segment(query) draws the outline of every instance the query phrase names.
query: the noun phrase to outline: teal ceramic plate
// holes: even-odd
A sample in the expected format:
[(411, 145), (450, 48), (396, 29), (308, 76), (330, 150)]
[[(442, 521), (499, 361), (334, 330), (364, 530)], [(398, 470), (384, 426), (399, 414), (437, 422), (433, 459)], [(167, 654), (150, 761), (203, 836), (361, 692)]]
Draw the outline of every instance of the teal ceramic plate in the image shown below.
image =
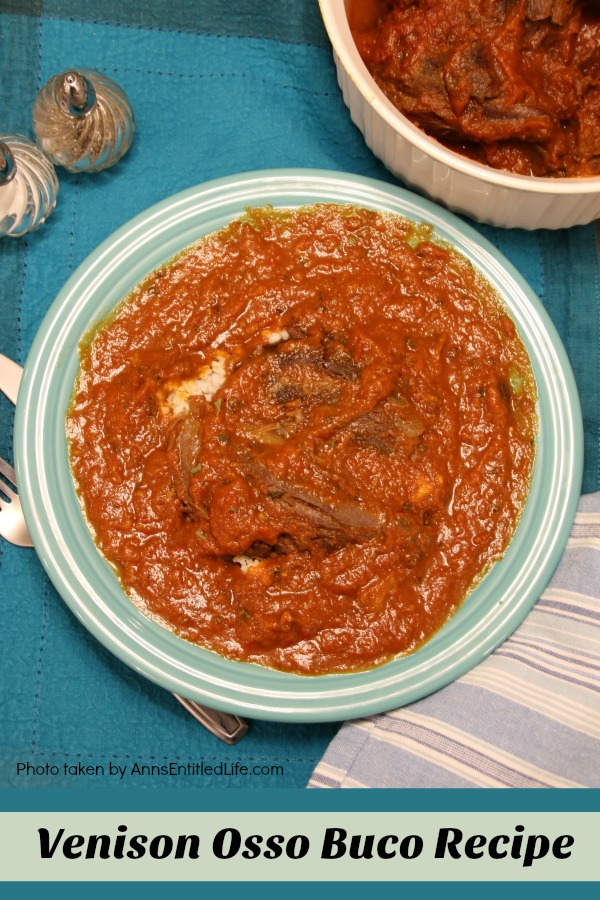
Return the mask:
[[(17, 471), (26, 518), (37, 551), (48, 574), (63, 599), (96, 638), (131, 667), (166, 688), (196, 701), (255, 718), (318, 721), (352, 718), (394, 708), (420, 698), (444, 686), (481, 661), (520, 624), (548, 582), (566, 545), (580, 490), (583, 440), (580, 408), (573, 376), (561, 342), (541, 305), (518, 273), (494, 248), (457, 217), (400, 188), (353, 175), (314, 170), (275, 170), (238, 175), (207, 183), (175, 195), (142, 213), (103, 242), (71, 277), (50, 308), (31, 349), (20, 390), (15, 429)], [(110, 567), (97, 551), (83, 518), (70, 473), (65, 432), (65, 416), (78, 368), (78, 343), (82, 335), (124, 297), (149, 272), (202, 235), (223, 226), (251, 205), (296, 206), (317, 201), (351, 202), (432, 223), (438, 236), (451, 242), (481, 270), (503, 298), (528, 349), (538, 384), (540, 432), (532, 486), (523, 516), (504, 558), (498, 562), (445, 627), (418, 652), (367, 672), (315, 677), (296, 676), (227, 660), (181, 640), (140, 613), (125, 596)]]

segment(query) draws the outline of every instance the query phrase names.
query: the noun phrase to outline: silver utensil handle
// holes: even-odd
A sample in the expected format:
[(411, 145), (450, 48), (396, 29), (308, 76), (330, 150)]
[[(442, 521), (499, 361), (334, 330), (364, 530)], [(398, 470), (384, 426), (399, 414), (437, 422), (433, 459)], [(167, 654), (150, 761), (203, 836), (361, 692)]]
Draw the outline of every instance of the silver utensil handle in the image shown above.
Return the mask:
[(189, 713), (217, 737), (226, 743), (232, 745), (238, 742), (248, 731), (248, 722), (236, 715), (230, 714), (201, 705), (173, 693), (173, 695)]

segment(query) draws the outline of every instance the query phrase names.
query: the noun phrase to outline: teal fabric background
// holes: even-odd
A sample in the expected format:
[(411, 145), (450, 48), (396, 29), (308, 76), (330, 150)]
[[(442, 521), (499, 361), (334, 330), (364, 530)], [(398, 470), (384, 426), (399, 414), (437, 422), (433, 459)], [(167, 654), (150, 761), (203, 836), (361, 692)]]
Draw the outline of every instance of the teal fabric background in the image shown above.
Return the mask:
[[(31, 136), (31, 109), (35, 94), (50, 76), (72, 66), (96, 67), (116, 79), (129, 95), (136, 115), (136, 136), (130, 152), (115, 168), (94, 176), (70, 175), (59, 169), (60, 191), (56, 212), (39, 231), (18, 240), (0, 239), (0, 352), (23, 362), (43, 316), (65, 280), (104, 237), (147, 206), (179, 190), (214, 177), (263, 168), (304, 166), (355, 172), (393, 182), (393, 178), (372, 155), (348, 115), (338, 88), (331, 53), (315, 0), (200, 2), (181, 0), (124, 3), (22, 2), (0, 0), (0, 133), (19, 132)], [(115, 782), (108, 775), (87, 780), (66, 774), (54, 777), (17, 775), (16, 762), (110, 764), (242, 761), (251, 767), (280, 765), (283, 771), (249, 777), (217, 775), (202, 779), (154, 777), (121, 783), (131, 787), (302, 787), (338, 726), (305, 726), (255, 722), (245, 740), (233, 749), (219, 743), (188, 717), (170, 695), (123, 666), (90, 637), (66, 609), (48, 581), (35, 555), (0, 542), (0, 588), (3, 622), (0, 657), (3, 688), (3, 724), (0, 736), (0, 786), (101, 787)], [(584, 491), (600, 489), (600, 288), (596, 237), (593, 225), (562, 232), (505, 231), (483, 226), (479, 229), (516, 265), (545, 304), (566, 345), (581, 393), (586, 433)], [(0, 396), (0, 456), (12, 458), (12, 409)]]

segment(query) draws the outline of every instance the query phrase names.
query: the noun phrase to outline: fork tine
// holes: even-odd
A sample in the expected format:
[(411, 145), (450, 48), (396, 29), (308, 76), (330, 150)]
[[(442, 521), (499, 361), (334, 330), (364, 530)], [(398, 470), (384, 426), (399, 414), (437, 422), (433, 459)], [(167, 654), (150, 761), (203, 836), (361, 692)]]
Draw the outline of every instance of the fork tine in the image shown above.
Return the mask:
[[(11, 488), (16, 486), (16, 475), (14, 469), (0, 457), (0, 485), (0, 494), (4, 494), (7, 497), (9, 502), (18, 499), (18, 494)], [(4, 509), (5, 505), (0, 495), (0, 509)]]
[[(4, 509), (10, 503), (18, 500), (18, 494), (12, 490), (0, 479), (0, 509)], [(8, 499), (5, 502), (3, 495)]]
[(32, 541), (27, 528), (23, 514), (19, 495), (9, 487), (9, 483), (16, 488), (16, 477), (14, 469), (0, 457), (0, 535), (10, 542), (19, 546), (26, 547), (32, 546)]
[(8, 464), (5, 460), (0, 457), (0, 474), (4, 476), (15, 488), (16, 486), (16, 474), (14, 468)]

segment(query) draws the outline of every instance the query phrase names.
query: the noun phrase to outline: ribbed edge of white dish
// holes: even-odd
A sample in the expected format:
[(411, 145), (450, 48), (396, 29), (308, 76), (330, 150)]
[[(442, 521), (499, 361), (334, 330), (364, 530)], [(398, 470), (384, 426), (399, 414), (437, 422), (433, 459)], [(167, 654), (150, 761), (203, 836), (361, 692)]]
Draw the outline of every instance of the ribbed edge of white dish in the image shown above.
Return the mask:
[[(493, 175), (503, 176), (503, 184), (486, 181), (475, 172), (462, 171), (471, 164), (460, 157), (460, 166), (455, 168), (428, 153), (391, 125), (372, 103), (379, 90), (373, 81), (373, 97), (365, 96), (346, 68), (334, 44), (333, 51), (339, 85), (353, 121), (362, 133), (369, 148), (395, 176), (433, 200), (440, 202), (455, 212), (467, 215), (480, 222), (508, 228), (516, 227), (531, 230), (540, 228), (555, 229), (587, 224), (600, 216), (600, 177), (596, 188), (565, 193), (563, 180), (556, 180), (556, 193), (548, 189), (549, 179), (538, 180), (492, 171)], [(583, 186), (580, 181), (574, 180), (579, 188)], [(325, 16), (325, 24), (329, 31), (329, 24)], [(445, 155), (455, 155), (444, 149)]]

